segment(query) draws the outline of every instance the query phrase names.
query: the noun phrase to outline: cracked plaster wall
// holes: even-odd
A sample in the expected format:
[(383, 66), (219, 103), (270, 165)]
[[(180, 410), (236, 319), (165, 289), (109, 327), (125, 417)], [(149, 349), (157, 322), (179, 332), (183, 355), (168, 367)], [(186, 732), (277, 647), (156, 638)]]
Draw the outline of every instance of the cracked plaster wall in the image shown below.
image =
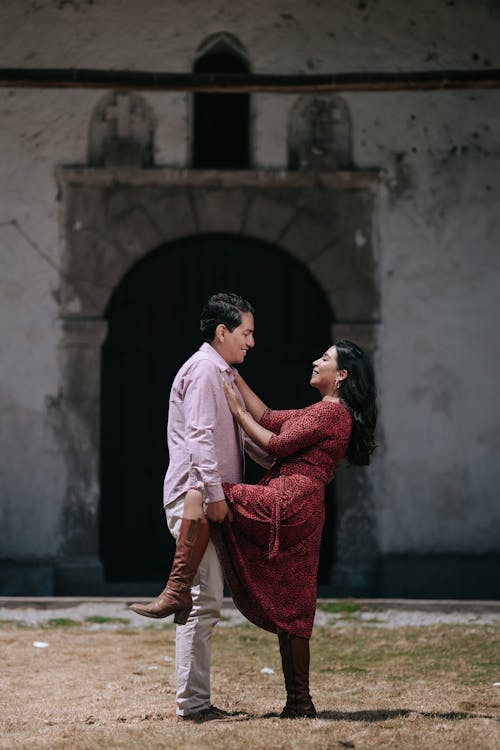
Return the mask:
[[(439, 553), (482, 553), (498, 551), (500, 535), (497, 384), (500, 361), (500, 264), (498, 251), (500, 236), (500, 91), (481, 91), (345, 94), (353, 122), (353, 158), (357, 168), (378, 167), (386, 171), (386, 183), (380, 190), (379, 224), (381, 315), (377, 361), (380, 393), (382, 447), (372, 472), (378, 506), (379, 539), (382, 552)], [(301, 73), (415, 69), (499, 67), (500, 3), (418, 2), (406, 8), (394, 0), (379, 2), (320, 2), (254, 3), (152, 2), (138, 15), (136, 3), (111, 0), (5, 0), (0, 10), (1, 67), (73, 67), (189, 71), (197, 44), (211, 33), (225, 29), (237, 35), (248, 51), (254, 72)], [(2, 361), (0, 381), (1, 435), (0, 556), (48, 559), (60, 550), (59, 524), (70, 465), (58, 442), (51, 415), (63, 385), (58, 355), (59, 269), (62, 258), (55, 173), (56, 166), (86, 163), (88, 119), (103, 92), (15, 90), (0, 89), (0, 253), (1, 259), (0, 334)], [(252, 102), (254, 166), (265, 169), (286, 167), (286, 124), (295, 96), (257, 95)], [(158, 122), (155, 140), (155, 165), (183, 167), (187, 164), (189, 100), (184, 94), (158, 93), (144, 95)]]

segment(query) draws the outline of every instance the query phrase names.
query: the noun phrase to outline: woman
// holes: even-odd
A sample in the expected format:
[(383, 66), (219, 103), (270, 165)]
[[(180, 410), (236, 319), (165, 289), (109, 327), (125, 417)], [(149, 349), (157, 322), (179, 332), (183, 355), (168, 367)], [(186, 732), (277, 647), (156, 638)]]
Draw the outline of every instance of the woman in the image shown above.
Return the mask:
[[(331, 479), (338, 464), (345, 456), (351, 464), (366, 465), (375, 446), (374, 437), (376, 414), (374, 374), (370, 361), (361, 349), (349, 341), (339, 341), (314, 362), (310, 383), (321, 395), (321, 400), (306, 408), (282, 411), (271, 411), (238, 375), (236, 384), (245, 401), (245, 409), (230, 386), (224, 385), (229, 407), (235, 419), (252, 440), (267, 450), (276, 460), (257, 485), (224, 484), (224, 490), (231, 512), (231, 521), (212, 528), (212, 534), (235, 604), (251, 622), (278, 635), (287, 696), (281, 718), (315, 717), (316, 711), (309, 693), (309, 641), (312, 631), (316, 605), (316, 582), (321, 536), (324, 520), (324, 488)], [(203, 553), (202, 549), (193, 549), (188, 562), (174, 563), (167, 587), (150, 605), (132, 605), (134, 611), (151, 617), (163, 617), (176, 612), (177, 623), (188, 618), (190, 603), (190, 582)], [(202, 513), (200, 492), (190, 491), (186, 499), (188, 517)]]

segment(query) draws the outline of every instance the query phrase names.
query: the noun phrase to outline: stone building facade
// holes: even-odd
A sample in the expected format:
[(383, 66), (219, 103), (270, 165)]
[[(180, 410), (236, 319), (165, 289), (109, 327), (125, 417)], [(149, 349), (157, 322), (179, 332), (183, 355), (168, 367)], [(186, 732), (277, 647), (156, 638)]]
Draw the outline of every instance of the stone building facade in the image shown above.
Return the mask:
[[(1, 311), (0, 592), (4, 594), (131, 594), (156, 590), (169, 544), (161, 510), (161, 478), (165, 467), (164, 430), (170, 380), (181, 361), (197, 344), (195, 322), (206, 293), (231, 286), (256, 301), (256, 348), (247, 373), (272, 406), (297, 406), (315, 396), (307, 391), (309, 360), (333, 339), (352, 338), (373, 353), (377, 373), (380, 416), (379, 449), (369, 469), (340, 469), (331, 489), (320, 576), (320, 594), (492, 598), (500, 594), (499, 413), (496, 382), (500, 358), (500, 255), (500, 90), (488, 89), (213, 94), (165, 91), (0, 87), (0, 187)], [(500, 4), (421, 1), (405, 9), (396, 0), (253, 3), (151, 1), (145, 14), (134, 3), (115, 0), (7, 0), (1, 5), (1, 68), (238, 72), (298, 75), (499, 68)]]

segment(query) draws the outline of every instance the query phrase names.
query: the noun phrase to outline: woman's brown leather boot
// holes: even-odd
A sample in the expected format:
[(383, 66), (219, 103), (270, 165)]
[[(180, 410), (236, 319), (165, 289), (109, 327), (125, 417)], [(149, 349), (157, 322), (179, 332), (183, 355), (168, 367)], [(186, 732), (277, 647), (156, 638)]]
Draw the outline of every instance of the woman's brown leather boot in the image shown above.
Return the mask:
[(280, 715), (280, 718), (315, 718), (317, 714), (309, 692), (309, 666), (310, 662), (309, 639), (297, 637), (279, 629), (278, 636), (287, 696), (286, 704)]
[(163, 591), (151, 602), (145, 605), (137, 603), (130, 605), (130, 609), (143, 616), (154, 618), (164, 618), (174, 613), (174, 623), (185, 625), (192, 607), (191, 589), (193, 580), (209, 541), (210, 535), (210, 528), (208, 522), (204, 519), (182, 519), (180, 533), (178, 538), (172, 567), (168, 581)]

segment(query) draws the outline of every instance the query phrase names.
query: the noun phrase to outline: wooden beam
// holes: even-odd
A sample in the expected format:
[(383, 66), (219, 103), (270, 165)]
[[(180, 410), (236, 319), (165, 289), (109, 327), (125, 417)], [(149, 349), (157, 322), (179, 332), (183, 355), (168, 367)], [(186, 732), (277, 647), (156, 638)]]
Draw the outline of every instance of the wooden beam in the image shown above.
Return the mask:
[(193, 93), (322, 93), (427, 90), (486, 89), (500, 89), (500, 69), (400, 72), (395, 73), (385, 72), (342, 73), (335, 75), (293, 75), (198, 73), (165, 73), (141, 71), (100, 70), (82, 69), (10, 69), (0, 69), (0, 88), (73, 89), (99, 89), (129, 91), (183, 91)]

